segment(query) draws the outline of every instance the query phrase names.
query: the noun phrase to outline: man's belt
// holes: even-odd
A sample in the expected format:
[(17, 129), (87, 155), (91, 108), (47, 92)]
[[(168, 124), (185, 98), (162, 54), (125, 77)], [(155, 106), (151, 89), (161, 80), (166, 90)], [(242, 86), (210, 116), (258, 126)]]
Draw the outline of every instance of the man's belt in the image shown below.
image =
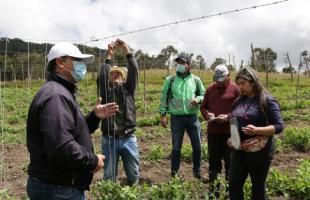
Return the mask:
[(111, 134), (105, 134), (102, 136), (108, 137), (112, 139), (114, 138), (119, 139), (131, 137), (134, 133), (135, 127), (127, 129), (124, 131), (113, 131), (109, 133)]

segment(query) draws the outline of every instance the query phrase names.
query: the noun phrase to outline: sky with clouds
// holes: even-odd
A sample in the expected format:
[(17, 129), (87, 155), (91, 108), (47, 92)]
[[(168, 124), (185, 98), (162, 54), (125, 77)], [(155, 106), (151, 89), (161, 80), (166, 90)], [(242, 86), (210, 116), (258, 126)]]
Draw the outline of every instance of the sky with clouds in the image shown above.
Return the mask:
[[(155, 1), (145, 0), (24, 0), (0, 0), (1, 11), (0, 16), (0, 37), (20, 38), (26, 41), (54, 43), (59, 40), (67, 40), (77, 43), (88, 41), (92, 38), (103, 38), (113, 35), (191, 18), (199, 17), (242, 8), (274, 2), (279, 0), (197, 0), (193, 1), (185, 0), (159, 0)], [(289, 52), (293, 65), (298, 66), (300, 52), (304, 50), (310, 51), (310, 0), (290, 0), (280, 4), (197, 20), (126, 35), (120, 37), (136, 50), (140, 49), (145, 52), (156, 55), (168, 45), (172, 45), (180, 51), (202, 55), (206, 60), (209, 66), (217, 56), (228, 60), (230, 54), (231, 62), (234, 56), (236, 65), (240, 65), (241, 60), (248, 64), (250, 56), (250, 44), (253, 43), (254, 47), (271, 48), (278, 54), (277, 64), (281, 67), (285, 65), (284, 60), (284, 53)], [(88, 45), (105, 48), (114, 38), (88, 43)]]

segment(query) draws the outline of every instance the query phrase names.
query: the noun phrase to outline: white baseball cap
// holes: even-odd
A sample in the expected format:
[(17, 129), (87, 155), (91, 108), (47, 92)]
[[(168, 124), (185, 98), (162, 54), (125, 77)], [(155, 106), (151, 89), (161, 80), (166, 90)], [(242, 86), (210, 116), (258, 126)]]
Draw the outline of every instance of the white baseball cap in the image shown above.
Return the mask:
[(93, 62), (94, 60), (94, 56), (89, 54), (82, 54), (78, 47), (68, 42), (62, 42), (54, 45), (50, 50), (48, 56), (47, 54), (48, 62), (49, 62), (55, 59), (55, 58), (59, 58), (65, 56), (70, 56), (76, 58), (80, 58), (85, 64), (89, 64)]
[(217, 66), (216, 66), (214, 70), (213, 81), (221, 82), (225, 81), (226, 78), (229, 73), (228, 69), (225, 65), (221, 64)]

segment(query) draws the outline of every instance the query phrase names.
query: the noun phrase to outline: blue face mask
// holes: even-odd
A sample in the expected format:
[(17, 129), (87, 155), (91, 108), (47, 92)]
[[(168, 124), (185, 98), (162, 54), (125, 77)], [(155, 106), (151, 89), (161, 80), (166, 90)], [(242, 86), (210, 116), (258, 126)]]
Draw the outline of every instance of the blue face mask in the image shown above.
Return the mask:
[(184, 73), (186, 70), (186, 68), (184, 64), (177, 64), (176, 69), (177, 72)]
[(71, 73), (73, 77), (77, 82), (83, 80), (85, 77), (87, 71), (86, 66), (86, 64), (82, 62), (78, 61), (73, 61), (74, 70)]

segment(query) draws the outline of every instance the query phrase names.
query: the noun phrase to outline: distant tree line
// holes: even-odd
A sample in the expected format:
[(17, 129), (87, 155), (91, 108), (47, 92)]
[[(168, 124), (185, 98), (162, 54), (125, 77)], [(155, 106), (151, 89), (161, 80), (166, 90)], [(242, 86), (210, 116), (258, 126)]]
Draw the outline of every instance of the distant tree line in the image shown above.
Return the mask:
[[(0, 38), (0, 63), (1, 81), (5, 76), (6, 80), (32, 78), (45, 77), (46, 54), (48, 53), (53, 44), (47, 43), (41, 43), (26, 42), (18, 38), (8, 39), (10, 38)], [(174, 60), (179, 53), (186, 53), (184, 52), (179, 52), (173, 45), (169, 45), (162, 49), (158, 55), (150, 55), (147, 53), (140, 50), (133, 51), (136, 58), (140, 66), (140, 68), (151, 69), (157, 68), (170, 70), (175, 64)], [(252, 57), (250, 62), (248, 65), (259, 71), (276, 72), (275, 60), (278, 58), (277, 53), (270, 48), (252, 48)], [(201, 55), (195, 55), (189, 52), (186, 52), (191, 59), (191, 63), (192, 67), (201, 70), (209, 69), (213, 70), (218, 64), (223, 64), (227, 65), (230, 71), (236, 70), (236, 63), (232, 64), (224, 59), (219, 57), (214, 60), (208, 68), (205, 58)], [(95, 55), (95, 61), (88, 69), (89, 72), (97, 72), (102, 62), (104, 62), (106, 54), (106, 49), (101, 49), (84, 45), (77, 45), (82, 52)], [(120, 49), (118, 50), (113, 57), (113, 63), (116, 65), (126, 65), (127, 62)], [(283, 69), (283, 73), (289, 73), (295, 68), (287, 67)], [(308, 64), (309, 56), (303, 57), (304, 61), (308, 69)], [(5, 53), (7, 53), (6, 62), (6, 70), (5, 67)], [(243, 60), (240, 67), (243, 68)]]

